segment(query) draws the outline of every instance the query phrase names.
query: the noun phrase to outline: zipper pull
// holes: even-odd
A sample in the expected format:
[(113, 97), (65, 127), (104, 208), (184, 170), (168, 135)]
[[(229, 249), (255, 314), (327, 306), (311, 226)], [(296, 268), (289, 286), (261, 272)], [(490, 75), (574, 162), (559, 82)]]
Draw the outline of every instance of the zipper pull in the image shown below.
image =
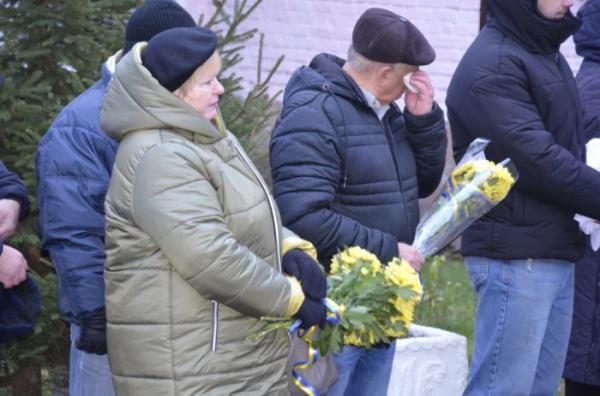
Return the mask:
[(233, 142), (231, 139), (227, 138), (228, 143), (230, 148), (232, 157), (236, 157), (237, 153), (237, 151)]

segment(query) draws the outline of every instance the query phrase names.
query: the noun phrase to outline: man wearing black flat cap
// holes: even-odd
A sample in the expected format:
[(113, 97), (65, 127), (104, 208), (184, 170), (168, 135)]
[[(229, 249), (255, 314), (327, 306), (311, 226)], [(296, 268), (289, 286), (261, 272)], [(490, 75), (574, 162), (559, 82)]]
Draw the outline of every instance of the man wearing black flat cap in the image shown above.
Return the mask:
[[(576, 83), (568, 63), (559, 51), (560, 45), (580, 27), (581, 21), (570, 12), (574, 0), (490, 0), (488, 22), (462, 59), (449, 87), (447, 99), (448, 115), (452, 131), (455, 159), (460, 159), (473, 139), (480, 137), (492, 140), (485, 153), (494, 162), (510, 157), (518, 169), (519, 179), (507, 198), (463, 234), (461, 249), (478, 299), (472, 367), (464, 395), (556, 395), (567, 354), (573, 308), (574, 280), (574, 265), (584, 254), (585, 240), (574, 218), (576, 212), (595, 219), (600, 219), (600, 173), (584, 163), (585, 142), (600, 130), (596, 119), (585, 117)], [(589, 342), (584, 342), (586, 350), (594, 349)], [(584, 365), (586, 356), (577, 359)]]
[(195, 21), (182, 7), (172, 0), (147, 0), (133, 12), (126, 27), (123, 49), (111, 57), (102, 65), (101, 79), (66, 106), (54, 121), (42, 139), (37, 151), (36, 167), (38, 183), (37, 195), (40, 212), (40, 231), (43, 251), (49, 255), (57, 272), (59, 310), (71, 324), (71, 341), (69, 395), (74, 396), (113, 395), (114, 391), (106, 349), (105, 287), (103, 277), (105, 257), (104, 244), (105, 219), (103, 206), (118, 145), (116, 141), (108, 137), (101, 128), (99, 119), (100, 106), (117, 63), (137, 42), (150, 40), (154, 35), (171, 28), (196, 26)]
[[(272, 136), (270, 155), (274, 193), (285, 225), (300, 236), (312, 242), (317, 248), (320, 261), (328, 268), (331, 257), (344, 247), (359, 246), (373, 252), (384, 263), (397, 256), (404, 258), (419, 272), (424, 260), (423, 255), (411, 247), (419, 217), (418, 199), (430, 195), (438, 186), (445, 163), (446, 139), (443, 112), (434, 101), (432, 85), (426, 73), (418, 68), (434, 61), (436, 53), (421, 32), (407, 19), (387, 10), (371, 7), (356, 22), (347, 61), (329, 54), (318, 54), (310, 64), (297, 70), (286, 87), (283, 109)], [(354, 394), (382, 395), (386, 393), (395, 344), (369, 350), (347, 346), (336, 358), (339, 379), (327, 395), (342, 395), (351, 388)], [(405, 109), (401, 111), (397, 102), (404, 94)]]

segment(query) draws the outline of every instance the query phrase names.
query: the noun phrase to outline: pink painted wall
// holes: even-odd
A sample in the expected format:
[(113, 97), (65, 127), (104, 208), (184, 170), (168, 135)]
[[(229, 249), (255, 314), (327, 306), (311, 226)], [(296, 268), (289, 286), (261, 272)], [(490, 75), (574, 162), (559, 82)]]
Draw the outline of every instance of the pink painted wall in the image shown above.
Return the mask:
[[(475, 37), (478, 31), (480, 0), (383, 0), (375, 1), (353, 0), (264, 0), (243, 27), (250, 29), (255, 27), (265, 34), (264, 66), (270, 67), (280, 54), (285, 54), (285, 59), (271, 85), (273, 91), (282, 90), (290, 76), (297, 67), (308, 63), (318, 52), (328, 52), (344, 57), (350, 42), (352, 29), (357, 19), (365, 9), (376, 6), (386, 8), (408, 18), (422, 30), (435, 48), (438, 56), (435, 63), (423, 69), (429, 72), (436, 89), (436, 97), (439, 103), (443, 105), (445, 98), (446, 88), (461, 57)], [(244, 61), (236, 71), (250, 81), (255, 80), (258, 45), (258, 38), (244, 49)], [(211, 0), (178, 0), (196, 18), (202, 13), (209, 14), (213, 9)], [(577, 70), (581, 61), (575, 53), (573, 44), (571, 39), (561, 47), (573, 69)], [(575, 10), (583, 2), (578, 0)], [(231, 7), (235, 1), (230, 0)]]

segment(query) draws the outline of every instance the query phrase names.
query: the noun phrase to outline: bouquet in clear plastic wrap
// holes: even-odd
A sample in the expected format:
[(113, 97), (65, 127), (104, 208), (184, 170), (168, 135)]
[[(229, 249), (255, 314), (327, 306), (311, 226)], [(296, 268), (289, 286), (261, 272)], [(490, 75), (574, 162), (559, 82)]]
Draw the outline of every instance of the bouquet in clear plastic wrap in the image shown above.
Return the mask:
[(484, 150), (490, 140), (482, 139), (477, 139), (472, 142), (464, 156), (452, 172), (446, 183), (444, 190), (431, 207), (423, 216), (417, 228), (413, 246), (427, 257), (434, 254), (457, 237), (472, 224), (488, 212), (505, 198), (518, 178), (518, 172), (509, 158), (497, 164), (485, 159)]

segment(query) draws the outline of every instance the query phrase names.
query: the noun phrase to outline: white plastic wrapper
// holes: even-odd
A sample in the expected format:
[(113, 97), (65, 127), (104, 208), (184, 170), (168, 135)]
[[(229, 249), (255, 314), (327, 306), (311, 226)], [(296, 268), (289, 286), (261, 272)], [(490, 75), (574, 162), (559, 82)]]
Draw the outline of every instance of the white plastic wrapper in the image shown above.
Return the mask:
[[(574, 219), (578, 222), (583, 233), (590, 236), (592, 247), (594, 251), (598, 251), (600, 248), (600, 225), (599, 221), (577, 214)], [(596, 138), (591, 140), (590, 140), (586, 146), (587, 164), (600, 172), (600, 138)]]
[(446, 182), (445, 188), (432, 205), (430, 209), (423, 214), (422, 219), (417, 228), (415, 239), (412, 246), (418, 250), (426, 257), (433, 255), (457, 237), (472, 224), (488, 212), (506, 196), (519, 176), (517, 170), (508, 158), (498, 164), (485, 160), (484, 148), (491, 142), (485, 139), (476, 139), (470, 145), (467, 151)]

